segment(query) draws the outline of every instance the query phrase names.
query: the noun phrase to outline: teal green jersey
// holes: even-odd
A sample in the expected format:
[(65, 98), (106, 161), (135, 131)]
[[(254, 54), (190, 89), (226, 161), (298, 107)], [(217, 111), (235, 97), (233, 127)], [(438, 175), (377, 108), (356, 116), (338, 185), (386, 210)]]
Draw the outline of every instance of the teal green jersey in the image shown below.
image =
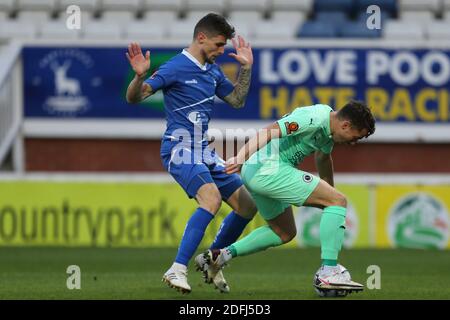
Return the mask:
[[(252, 163), (264, 161), (264, 159), (280, 160), (296, 167), (307, 156), (318, 150), (327, 154), (331, 153), (333, 146), (333, 142), (330, 127), (330, 114), (333, 110), (327, 105), (317, 104), (310, 106), (297, 108), (279, 120), (277, 121), (282, 133), (280, 138), (271, 140), (265, 147), (261, 149), (250, 158)], [(257, 161), (253, 156), (257, 157)]]

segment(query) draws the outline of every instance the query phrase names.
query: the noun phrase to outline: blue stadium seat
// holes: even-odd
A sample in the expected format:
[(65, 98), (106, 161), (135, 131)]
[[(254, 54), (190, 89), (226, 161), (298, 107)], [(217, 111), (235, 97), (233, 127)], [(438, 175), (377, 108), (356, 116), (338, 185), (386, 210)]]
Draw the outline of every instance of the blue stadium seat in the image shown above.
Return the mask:
[(358, 12), (362, 12), (360, 11), (366, 12), (367, 8), (371, 5), (378, 5), (380, 8), (382, 13), (385, 12), (389, 13), (390, 17), (396, 16), (397, 14), (397, 7), (396, 0), (355, 0), (355, 8)]
[(328, 38), (337, 37), (337, 28), (335, 24), (316, 21), (311, 21), (304, 23), (297, 34), (297, 36), (301, 38), (305, 37), (312, 38)]
[(353, 22), (348, 22), (338, 25), (338, 36), (346, 38), (377, 38), (381, 37), (381, 29), (368, 29), (364, 20)]
[(354, 4), (354, 0), (315, 0), (314, 4), (314, 8), (313, 6), (315, 12), (322, 11), (340, 11), (351, 12), (353, 9)]
[(324, 22), (339, 23), (343, 23), (347, 21), (348, 17), (346, 13), (341, 11), (321, 11), (316, 13), (316, 21)]
[[(389, 21), (391, 18), (389, 13), (385, 11), (381, 11), (381, 28), (383, 29), (387, 21)], [(356, 21), (359, 22), (366, 23), (366, 22), (370, 15), (368, 14), (365, 11), (363, 12), (358, 13)], [(369, 30), (367, 31), (371, 31), (373, 30)], [(373, 32), (375, 32), (374, 30)], [(380, 35), (381, 37), (381, 34)]]
[[(357, 13), (357, 16), (356, 20), (358, 21), (363, 20), (365, 21), (371, 15), (365, 12), (367, 11), (362, 11)], [(381, 11), (381, 18), (382, 24), (385, 20), (386, 21), (391, 18), (393, 17), (389, 15), (391, 14), (390, 13), (386, 11)]]

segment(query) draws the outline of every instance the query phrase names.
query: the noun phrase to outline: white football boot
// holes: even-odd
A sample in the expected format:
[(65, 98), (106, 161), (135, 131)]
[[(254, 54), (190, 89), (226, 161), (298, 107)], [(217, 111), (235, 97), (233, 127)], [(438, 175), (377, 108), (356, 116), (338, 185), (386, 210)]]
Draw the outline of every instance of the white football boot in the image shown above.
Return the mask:
[(176, 263), (175, 262), (163, 276), (162, 281), (168, 284), (168, 286), (175, 289), (183, 294), (191, 292), (191, 288), (187, 281), (187, 269), (186, 267)]
[(225, 263), (224, 259), (219, 258), (222, 250), (216, 249), (212, 249), (214, 250), (209, 250), (204, 253), (197, 255), (195, 259), (196, 270), (202, 272), (205, 283), (214, 283), (215, 287), (222, 293), (230, 293), (230, 288), (225, 279), (223, 275), (222, 268), (224, 267)]
[(346, 268), (339, 264), (335, 267), (327, 267), (321, 266), (315, 275), (314, 280), (313, 286), (320, 290), (331, 290), (338, 289), (345, 290), (349, 292), (354, 292), (362, 291), (364, 287), (362, 284), (352, 281), (350, 274)]

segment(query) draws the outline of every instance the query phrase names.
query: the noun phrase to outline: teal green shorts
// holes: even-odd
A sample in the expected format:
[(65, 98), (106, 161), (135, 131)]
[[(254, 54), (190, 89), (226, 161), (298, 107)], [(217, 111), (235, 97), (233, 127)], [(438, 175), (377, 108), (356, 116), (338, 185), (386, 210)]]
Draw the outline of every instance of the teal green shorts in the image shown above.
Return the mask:
[(291, 205), (297, 206), (301, 206), (311, 194), (320, 182), (320, 178), (309, 173), (299, 170), (291, 165), (282, 161), (276, 160), (268, 160), (263, 163), (252, 164), (244, 163), (241, 172), (243, 182), (253, 198), (262, 217), (266, 220), (272, 220), (282, 213)]

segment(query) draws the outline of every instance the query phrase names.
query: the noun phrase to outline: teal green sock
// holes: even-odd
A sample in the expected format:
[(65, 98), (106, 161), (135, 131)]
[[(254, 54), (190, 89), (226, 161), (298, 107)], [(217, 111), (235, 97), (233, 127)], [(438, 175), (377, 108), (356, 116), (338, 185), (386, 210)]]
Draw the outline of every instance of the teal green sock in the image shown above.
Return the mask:
[(235, 247), (232, 245), (230, 245), (230, 246), (226, 248), (230, 251), (231, 255), (233, 258), (237, 256), (237, 252)]
[(322, 261), (322, 265), (329, 266), (337, 266), (337, 260), (325, 259), (323, 260)]
[(238, 256), (242, 256), (265, 250), (271, 247), (279, 246), (283, 243), (280, 237), (268, 226), (264, 226), (256, 229), (245, 237), (229, 246), (230, 252), (233, 257)]
[(346, 207), (334, 206), (324, 208), (320, 223), (320, 227), (321, 257), (324, 265), (337, 265), (338, 255), (341, 249), (344, 238), (346, 209)]

